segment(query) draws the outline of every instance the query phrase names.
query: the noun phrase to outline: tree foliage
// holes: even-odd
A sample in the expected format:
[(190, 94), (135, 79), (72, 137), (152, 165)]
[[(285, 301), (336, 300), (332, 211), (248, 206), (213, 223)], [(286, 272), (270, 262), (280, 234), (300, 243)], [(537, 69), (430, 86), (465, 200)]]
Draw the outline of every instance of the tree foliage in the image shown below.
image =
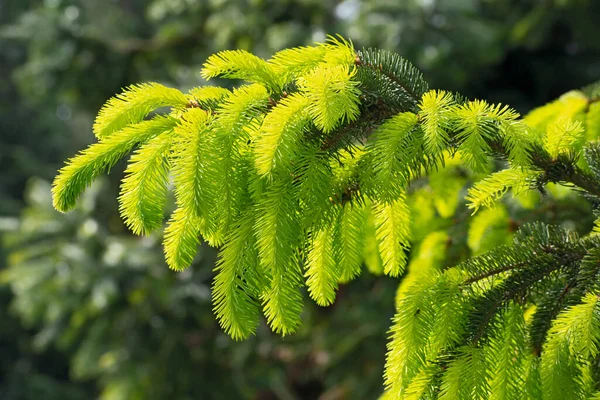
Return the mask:
[[(284, 393), (304, 400), (323, 394), (360, 400), (380, 391), (384, 359), (385, 332), (393, 306), (395, 282), (368, 275), (352, 283), (353, 289), (345, 292), (345, 299), (325, 310), (315, 304), (308, 304), (303, 311), (304, 326), (293, 335), (283, 340), (262, 323), (252, 338), (243, 342), (231, 341), (215, 321), (211, 304), (212, 271), (204, 266), (215, 265), (215, 252), (206, 245), (201, 246), (192, 271), (174, 273), (166, 267), (157, 234), (138, 239), (120, 228), (118, 215), (106, 216), (98, 211), (117, 194), (107, 179), (101, 179), (83, 194), (76, 209), (64, 216), (53, 209), (49, 183), (35, 178), (29, 183), (26, 195), (28, 206), (19, 220), (2, 220), (2, 243), (8, 254), (8, 265), (0, 273), (0, 282), (14, 293), (10, 306), (2, 309), (2, 358), (2, 399), (36, 399), (77, 400), (94, 398), (116, 400), (182, 398), (220, 399), (224, 398), (275, 398)], [(225, 271), (244, 266), (243, 261), (226, 265), (216, 264), (222, 269), (215, 287), (233, 276)], [(225, 291), (227, 299), (243, 309), (244, 296)], [(372, 367), (361, 371), (354, 367), (355, 359), (360, 359)], [(17, 350), (22, 352), (19, 363), (7, 363)], [(13, 335), (21, 339), (14, 349), (7, 340)], [(238, 241), (222, 251), (229, 252), (244, 244)], [(330, 335), (329, 324), (336, 325), (336, 335)], [(41, 367), (35, 367), (38, 356)]]
[[(272, 330), (286, 336), (301, 324), (302, 299), (300, 288), (306, 284), (310, 296), (319, 306), (333, 303), (338, 285), (358, 276), (360, 263), (394, 277), (405, 273), (411, 243), (420, 232), (411, 233), (414, 195), (419, 181), (430, 177), (432, 190), (442, 190), (444, 185), (435, 185), (435, 176), (457, 160), (456, 165), (482, 176), (465, 197), (473, 210), (493, 205), (510, 189), (516, 194), (576, 189), (597, 205), (600, 201), (599, 154), (595, 113), (599, 95), (593, 87), (571, 93), (521, 119), (512, 108), (429, 88), (419, 71), (396, 54), (374, 49), (357, 50), (342, 38), (331, 38), (324, 44), (281, 51), (266, 61), (244, 51), (225, 51), (208, 58), (202, 76), (244, 79), (248, 83), (228, 92), (208, 87), (177, 95), (157, 84), (129, 88), (115, 100), (110, 100), (97, 118), (96, 126), (120, 126), (120, 130), (100, 135), (98, 141), (67, 162), (53, 184), (54, 206), (67, 212), (92, 180), (135, 147), (120, 201), (122, 214), (135, 233), (146, 233), (161, 226), (168, 169), (172, 176), (177, 206), (163, 235), (166, 259), (170, 267), (180, 271), (191, 264), (200, 240), (222, 247), (213, 289), (214, 308), (220, 324), (233, 339), (244, 339), (256, 331), (260, 308)], [(386, 398), (540, 398), (584, 398), (593, 395), (596, 385), (598, 325), (596, 311), (599, 236), (595, 233), (579, 235), (562, 227), (536, 222), (520, 226), (511, 241), (485, 249), (482, 231), (497, 229), (504, 218), (501, 212), (484, 214), (469, 232), (469, 246), (479, 254), (445, 267), (432, 260), (426, 274), (417, 268), (426, 258), (415, 257), (397, 300), (397, 312), (392, 325), (385, 376)], [(169, 113), (142, 120), (151, 111), (143, 98), (158, 99), (156, 106), (171, 106)], [(420, 253), (441, 243), (433, 238), (421, 241)], [(456, 203), (445, 203), (437, 211), (452, 216)], [(556, 287), (563, 287), (557, 307), (552, 307)], [(490, 174), (493, 159), (503, 167)], [(456, 179), (459, 193), (466, 182)]]

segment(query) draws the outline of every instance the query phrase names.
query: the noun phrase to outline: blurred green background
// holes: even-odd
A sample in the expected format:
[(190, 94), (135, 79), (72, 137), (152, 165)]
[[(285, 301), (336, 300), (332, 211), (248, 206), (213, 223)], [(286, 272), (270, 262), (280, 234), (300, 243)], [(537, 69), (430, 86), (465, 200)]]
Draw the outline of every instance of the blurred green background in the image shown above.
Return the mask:
[(280, 49), (324, 40), (327, 34), (340, 34), (354, 41), (355, 47), (372, 46), (396, 51), (416, 64), (433, 87), (459, 91), (468, 96), (509, 103), (522, 113), (569, 90), (600, 78), (599, 2), (594, 0), (166, 0), (1, 0), (0, 11), (0, 399), (283, 399), (373, 399), (381, 392), (386, 334), (394, 308), (395, 280), (367, 274), (341, 289), (334, 307), (322, 308), (306, 301), (303, 327), (297, 334), (281, 339), (262, 325), (256, 337), (244, 342), (234, 342), (221, 332), (211, 313), (210, 288), (215, 251), (204, 247), (193, 268), (180, 274), (168, 270), (163, 260), (159, 237), (133, 237), (120, 221), (115, 200), (123, 168), (117, 166), (109, 177), (91, 188), (76, 211), (64, 216), (52, 210), (49, 189), (51, 180), (64, 160), (94, 140), (90, 129), (94, 115), (106, 99), (128, 84), (151, 80), (184, 89), (203, 84), (199, 72), (202, 62), (215, 51), (241, 47), (265, 57)]

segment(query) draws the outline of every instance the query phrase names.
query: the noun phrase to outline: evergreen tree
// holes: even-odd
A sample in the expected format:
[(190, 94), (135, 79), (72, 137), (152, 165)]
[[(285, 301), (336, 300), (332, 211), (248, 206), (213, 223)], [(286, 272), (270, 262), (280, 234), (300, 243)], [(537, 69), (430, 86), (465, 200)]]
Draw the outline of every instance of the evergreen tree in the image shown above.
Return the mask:
[[(555, 399), (599, 397), (598, 342), (600, 335), (597, 276), (600, 270), (600, 223), (582, 234), (539, 221), (519, 226), (512, 238), (498, 228), (508, 220), (506, 206), (498, 202), (510, 189), (525, 210), (540, 205), (532, 196), (582, 196), (595, 208), (600, 202), (600, 84), (569, 93), (522, 118), (508, 106), (463, 98), (460, 94), (430, 89), (420, 72), (397, 54), (373, 49), (356, 50), (342, 38), (330, 38), (325, 44), (282, 50), (266, 61), (242, 50), (218, 52), (205, 62), (202, 77), (235, 79), (247, 82), (233, 90), (203, 85), (185, 94), (155, 83), (132, 86), (103, 106), (93, 127), (98, 141), (67, 162), (53, 185), (54, 207), (67, 212), (93, 180), (133, 150), (119, 196), (121, 215), (134, 233), (145, 234), (161, 228), (168, 189), (172, 184), (177, 204), (164, 231), (164, 254), (171, 269), (182, 270), (190, 265), (202, 240), (221, 249), (213, 286), (214, 311), (223, 329), (236, 340), (255, 333), (261, 311), (274, 331), (284, 336), (295, 331), (301, 322), (302, 300), (301, 287), (305, 285), (311, 298), (321, 306), (333, 303), (338, 285), (357, 277), (364, 263), (369, 270), (397, 277), (407, 272), (397, 294), (397, 311), (390, 333), (385, 378), (385, 398), (533, 398)], [(463, 196), (474, 213), (466, 241), (474, 256), (456, 260), (444, 253), (451, 238), (447, 230), (419, 223), (421, 202), (427, 195), (420, 187), (426, 179), (434, 192), (436, 213), (450, 218)], [(470, 177), (478, 180), (464, 193)], [(167, 113), (156, 113), (161, 107), (171, 107)]]

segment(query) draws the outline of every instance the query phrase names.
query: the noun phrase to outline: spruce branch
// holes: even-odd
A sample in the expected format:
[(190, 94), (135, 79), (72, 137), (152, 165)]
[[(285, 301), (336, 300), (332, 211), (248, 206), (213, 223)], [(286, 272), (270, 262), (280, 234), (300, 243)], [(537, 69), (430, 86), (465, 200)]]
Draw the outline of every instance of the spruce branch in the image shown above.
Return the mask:
[(358, 67), (362, 67), (370, 70), (378, 74), (381, 74), (407, 94), (416, 105), (420, 100), (427, 87), (426, 83), (422, 79), (422, 74), (408, 62), (396, 54), (388, 52), (371, 49), (364, 49), (356, 53), (355, 63)]
[[(457, 205), (469, 181), (466, 170), (481, 175), (466, 197), (472, 208), (490, 206), (511, 189), (515, 192), (542, 188), (550, 182), (573, 188), (600, 206), (600, 144), (600, 97), (598, 85), (566, 94), (522, 118), (508, 106), (463, 98), (460, 94), (431, 90), (418, 69), (397, 54), (374, 49), (354, 50), (351, 42), (331, 37), (323, 44), (283, 50), (267, 60), (239, 50), (221, 52), (210, 57), (201, 72), (206, 78), (223, 77), (248, 81), (233, 90), (203, 85), (186, 93), (154, 83), (130, 87), (103, 106), (93, 127), (99, 141), (71, 159), (54, 180), (53, 205), (62, 212), (73, 208), (78, 197), (96, 177), (133, 151), (119, 197), (121, 214), (134, 233), (146, 233), (163, 225), (168, 182), (172, 182), (177, 205), (164, 230), (165, 259), (172, 269), (181, 270), (191, 266), (202, 240), (220, 249), (213, 289), (214, 310), (221, 327), (236, 340), (255, 334), (261, 310), (272, 330), (284, 336), (295, 331), (302, 321), (302, 285), (318, 305), (333, 304), (339, 284), (359, 276), (363, 263), (370, 272), (398, 277), (410, 263), (409, 274), (399, 291), (385, 371), (386, 399), (425, 395), (434, 398), (518, 398), (521, 385), (531, 393), (541, 393), (549, 379), (570, 370), (575, 378), (564, 383), (581, 394), (591, 379), (600, 335), (595, 299), (600, 273), (600, 229), (584, 237), (539, 222), (505, 230), (514, 235), (514, 241), (451, 266), (459, 257), (425, 253), (444, 253), (456, 232), (467, 233), (467, 246), (477, 252), (482, 238), (491, 225), (488, 218), (470, 219)], [(513, 225), (513, 210), (504, 204), (493, 220)], [(150, 116), (164, 107), (170, 107), (169, 115)], [(491, 173), (494, 159), (504, 168)], [(413, 244), (420, 244), (418, 255), (409, 251)]]

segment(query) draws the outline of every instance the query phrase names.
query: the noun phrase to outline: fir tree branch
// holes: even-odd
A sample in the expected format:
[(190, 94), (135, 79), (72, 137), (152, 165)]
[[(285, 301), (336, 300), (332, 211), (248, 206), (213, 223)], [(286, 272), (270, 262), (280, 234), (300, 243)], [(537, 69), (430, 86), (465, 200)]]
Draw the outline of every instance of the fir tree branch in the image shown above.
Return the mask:
[[(592, 175), (577, 166), (571, 161), (560, 157), (554, 161), (547, 152), (539, 146), (534, 146), (531, 156), (533, 165), (544, 172), (549, 182), (562, 182), (569, 183), (597, 197), (600, 197), (600, 181), (596, 180)], [(496, 143), (496, 148), (506, 154), (505, 150), (501, 143)]]
[(477, 282), (490, 277), (501, 273), (510, 271), (527, 265), (531, 262), (528, 260), (512, 264), (508, 264), (501, 267), (490, 270), (474, 276), (464, 281), (462, 285), (470, 285)]
[[(546, 297), (548, 302), (552, 308), (549, 310), (544, 308), (545, 305), (542, 300), (538, 305), (530, 329), (531, 342), (533, 347), (533, 353), (535, 356), (539, 356), (542, 350), (542, 346), (546, 338), (547, 331), (550, 327), (551, 323), (565, 306), (565, 301), (567, 297), (573, 290), (576, 286), (576, 282), (569, 281), (560, 288), (560, 293), (556, 296), (556, 292), (550, 291)], [(536, 329), (540, 324), (543, 325), (541, 333), (536, 332)]]
[[(283, 336), (296, 330), (301, 321), (303, 284), (318, 305), (332, 304), (338, 285), (359, 275), (363, 262), (371, 271), (398, 277), (409, 260), (409, 245), (422, 239), (413, 227), (422, 206), (437, 210), (441, 217), (460, 229), (466, 224), (460, 212), (441, 213), (438, 202), (448, 195), (435, 191), (435, 176), (429, 182), (437, 199), (420, 205), (409, 185), (458, 153), (451, 165), (489, 174), (474, 190), (479, 205), (489, 205), (508, 190), (540, 188), (550, 182), (575, 187), (600, 204), (600, 145), (588, 143), (584, 154), (589, 168), (577, 165), (585, 126), (588, 140), (600, 136), (599, 86), (570, 93), (522, 120), (512, 108), (430, 89), (419, 70), (395, 53), (370, 49), (355, 51), (350, 42), (333, 38), (317, 46), (283, 50), (267, 61), (239, 49), (222, 52), (210, 57), (202, 73), (207, 77), (243, 78), (250, 83), (232, 90), (213, 86), (196, 87), (185, 94), (158, 84), (132, 86), (106, 104), (94, 125), (99, 141), (70, 161), (57, 178), (53, 190), (55, 207), (63, 211), (73, 208), (76, 198), (95, 178), (137, 147), (122, 190), (123, 213), (136, 233), (162, 226), (167, 184), (172, 176), (178, 206), (164, 231), (165, 256), (171, 268), (181, 271), (192, 263), (201, 239), (221, 248), (213, 292), (215, 311), (222, 329), (238, 340), (255, 333), (261, 306), (270, 328)], [(560, 333), (573, 324), (586, 327), (584, 316), (596, 312), (594, 300), (570, 313), (561, 312), (598, 288), (600, 234), (581, 238), (560, 228), (539, 223), (525, 225), (514, 235), (514, 243), (463, 261), (456, 267), (421, 275), (413, 287), (400, 295), (385, 374), (390, 396), (417, 396), (427, 388), (434, 397), (510, 398), (523, 383), (531, 393), (539, 380), (539, 363), (529, 350), (540, 349), (549, 327)], [(491, 158), (509, 163), (506, 170), (489, 176)], [(171, 116), (146, 119), (153, 111), (166, 105), (172, 108)], [(523, 314), (531, 304), (537, 306), (531, 325)], [(595, 343), (596, 331), (589, 329), (582, 343)], [(460, 180), (454, 201), (468, 179)], [(455, 263), (454, 255), (438, 262)], [(476, 219), (471, 226), (490, 226)], [(551, 323), (555, 320), (563, 321), (557, 330)], [(452, 237), (454, 227), (443, 234)], [(561, 345), (575, 335), (567, 334)]]
[[(474, 310), (488, 309), (488, 310), (474, 325), (472, 332), (472, 342), (475, 347), (479, 341), (487, 331), (489, 323), (496, 312), (501, 306), (505, 302), (515, 298), (526, 291), (530, 289), (532, 285), (546, 277), (553, 272), (563, 267), (572, 268), (585, 256), (586, 252), (579, 251), (578, 246), (556, 248), (551, 244), (541, 248), (543, 253), (554, 255), (549, 265), (542, 264), (538, 269), (532, 270), (525, 269), (516, 274), (512, 275), (483, 296), (479, 300), (486, 307), (479, 307), (475, 306)], [(475, 318), (470, 318), (472, 322)]]
[(414, 92), (414, 91), (401, 81), (399, 77), (387, 71), (383, 68), (382, 64), (377, 65), (367, 62), (361, 58), (362, 53), (357, 53), (356, 55), (355, 64), (358, 66), (362, 66), (374, 71), (382, 74), (391, 81), (400, 87), (416, 102), (420, 102), (420, 95)]
[(368, 138), (371, 134), (379, 125), (392, 116), (394, 112), (385, 106), (377, 105), (378, 106), (371, 107), (362, 112), (360, 116), (357, 120), (344, 125), (333, 132), (327, 137), (326, 137), (321, 146), (321, 149), (325, 151), (331, 151), (336, 149), (346, 141), (348, 140), (355, 141), (357, 132), (363, 138)]
[[(572, 161), (568, 160), (563, 157), (559, 157), (555, 160), (540, 146), (532, 146), (531, 155), (532, 164), (537, 168), (545, 173), (545, 176), (548, 182), (562, 183), (569, 183), (597, 197), (600, 197), (600, 182), (587, 172), (575, 165)], [(508, 156), (508, 152), (501, 140), (493, 139), (488, 142), (495, 158), (505, 160)]]

